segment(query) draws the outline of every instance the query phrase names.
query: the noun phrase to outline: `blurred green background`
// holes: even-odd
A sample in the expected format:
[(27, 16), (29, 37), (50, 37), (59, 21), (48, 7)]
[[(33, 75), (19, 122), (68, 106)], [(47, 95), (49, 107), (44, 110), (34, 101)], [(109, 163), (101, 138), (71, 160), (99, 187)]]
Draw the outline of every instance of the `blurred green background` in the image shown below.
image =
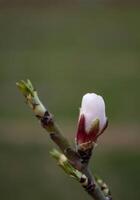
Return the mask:
[(79, 199), (84, 200), (90, 198), (79, 185), (64, 174), (57, 166), (49, 154), (49, 152), (54, 146), (45, 131), (41, 129), (30, 111), (24, 103), (24, 99), (18, 91), (16, 87), (15, 82), (21, 79), (30, 78), (36, 87), (43, 102), (55, 116), (61, 128), (66, 136), (70, 141), (73, 144), (81, 98), (86, 92), (94, 92), (98, 93), (104, 97), (106, 104), (106, 111), (110, 123), (108, 129), (100, 139), (95, 153), (90, 165), (93, 172), (101, 176), (110, 186), (114, 199), (126, 200), (138, 199), (140, 195), (139, 189), (140, 173), (140, 127), (139, 123), (140, 119), (140, 94), (139, 90), (140, 86), (140, 9), (139, 4), (135, 4), (125, 1), (125, 3), (98, 1), (68, 1), (59, 3), (59, 1), (8, 1), (0, 0), (0, 89), (1, 93), (0, 100), (0, 125), (1, 129), (0, 136), (0, 199), (3, 200), (39, 200), (51, 199), (55, 200), (71, 199), (75, 200)]

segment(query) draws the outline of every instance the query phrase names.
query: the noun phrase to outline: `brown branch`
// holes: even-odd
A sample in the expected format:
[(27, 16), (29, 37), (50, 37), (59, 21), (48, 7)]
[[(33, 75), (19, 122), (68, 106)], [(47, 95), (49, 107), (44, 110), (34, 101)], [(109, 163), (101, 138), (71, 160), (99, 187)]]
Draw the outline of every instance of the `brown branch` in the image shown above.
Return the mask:
[(90, 172), (88, 168), (88, 163), (92, 153), (92, 148), (88, 151), (83, 152), (79, 150), (78, 152), (72, 149), (68, 141), (61, 133), (52, 116), (49, 112), (43, 105), (39, 99), (37, 93), (29, 80), (27, 82), (23, 81), (18, 82), (17, 85), (20, 90), (26, 98), (26, 102), (30, 108), (31, 108), (35, 115), (40, 121), (43, 128), (49, 133), (50, 137), (53, 142), (57, 144), (60, 149), (66, 157), (67, 158), (69, 163), (69, 167), (76, 171), (77, 174), (81, 172), (82, 174), (79, 180), (79, 181), (91, 197), (96, 200), (108, 200), (108, 199), (101, 190), (101, 189), (96, 182), (93, 176)]

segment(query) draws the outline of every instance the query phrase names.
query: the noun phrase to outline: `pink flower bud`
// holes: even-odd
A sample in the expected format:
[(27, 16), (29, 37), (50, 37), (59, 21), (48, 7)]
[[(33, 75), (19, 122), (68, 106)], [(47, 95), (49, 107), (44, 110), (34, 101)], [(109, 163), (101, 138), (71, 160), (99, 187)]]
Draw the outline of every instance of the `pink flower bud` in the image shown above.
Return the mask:
[(100, 134), (103, 133), (103, 132), (107, 126), (107, 118), (105, 112), (105, 105), (104, 101), (102, 97), (94, 93), (88, 93), (83, 96), (83, 97), (81, 105), (79, 117), (77, 134), (76, 136), (76, 140), (77, 144), (81, 144), (89, 142), (96, 142), (97, 139)]

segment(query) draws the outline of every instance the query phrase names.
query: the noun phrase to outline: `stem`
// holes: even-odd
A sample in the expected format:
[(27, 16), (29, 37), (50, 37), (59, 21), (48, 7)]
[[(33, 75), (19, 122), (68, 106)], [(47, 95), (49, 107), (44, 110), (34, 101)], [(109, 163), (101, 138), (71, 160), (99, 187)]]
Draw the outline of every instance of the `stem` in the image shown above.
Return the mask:
[[(45, 128), (50, 135), (51, 140), (58, 145), (58, 146), (65, 156), (67, 161), (64, 165), (62, 165), (66, 171), (69, 171), (69, 174), (73, 172), (73, 174), (76, 174), (77, 179), (92, 198), (96, 200), (108, 200), (96, 182), (94, 178), (88, 169), (88, 163), (92, 152), (92, 148), (90, 152), (87, 152), (87, 155), (82, 154), (82, 152), (77, 152), (72, 149), (68, 141), (62, 134), (58, 127), (49, 111), (46, 109), (39, 99), (38, 95), (32, 84), (28, 79), (27, 82), (23, 81), (18, 82), (17, 85), (20, 90), (25, 97), (26, 98), (26, 102), (30, 108), (31, 108), (35, 115), (40, 121), (43, 128)], [(58, 155), (55, 157), (59, 157), (59, 153), (55, 153)], [(86, 156), (90, 156), (88, 157), (86, 159)]]

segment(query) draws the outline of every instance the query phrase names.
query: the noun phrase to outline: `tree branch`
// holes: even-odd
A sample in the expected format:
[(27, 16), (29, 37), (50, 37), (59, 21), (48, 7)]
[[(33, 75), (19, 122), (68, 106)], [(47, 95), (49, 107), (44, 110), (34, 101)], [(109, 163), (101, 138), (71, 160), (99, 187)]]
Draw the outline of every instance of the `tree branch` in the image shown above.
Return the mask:
[(98, 185), (95, 179), (88, 169), (88, 163), (91, 156), (93, 147), (86, 151), (85, 152), (81, 150), (76, 151), (72, 149), (68, 141), (61, 133), (51, 114), (44, 106), (41, 102), (38, 96), (37, 92), (34, 88), (32, 84), (28, 79), (27, 82), (23, 81), (18, 82), (16, 83), (19, 89), (25, 97), (27, 105), (31, 108), (35, 115), (40, 121), (43, 128), (46, 129), (54, 143), (56, 143), (62, 152), (63, 153), (61, 153), (56, 150), (51, 152), (51, 153), (59, 162), (59, 164), (64, 170), (67, 173), (78, 180), (91, 197), (96, 200), (111, 200), (111, 199), (105, 192), (101, 190), (102, 186), (100, 184)]

